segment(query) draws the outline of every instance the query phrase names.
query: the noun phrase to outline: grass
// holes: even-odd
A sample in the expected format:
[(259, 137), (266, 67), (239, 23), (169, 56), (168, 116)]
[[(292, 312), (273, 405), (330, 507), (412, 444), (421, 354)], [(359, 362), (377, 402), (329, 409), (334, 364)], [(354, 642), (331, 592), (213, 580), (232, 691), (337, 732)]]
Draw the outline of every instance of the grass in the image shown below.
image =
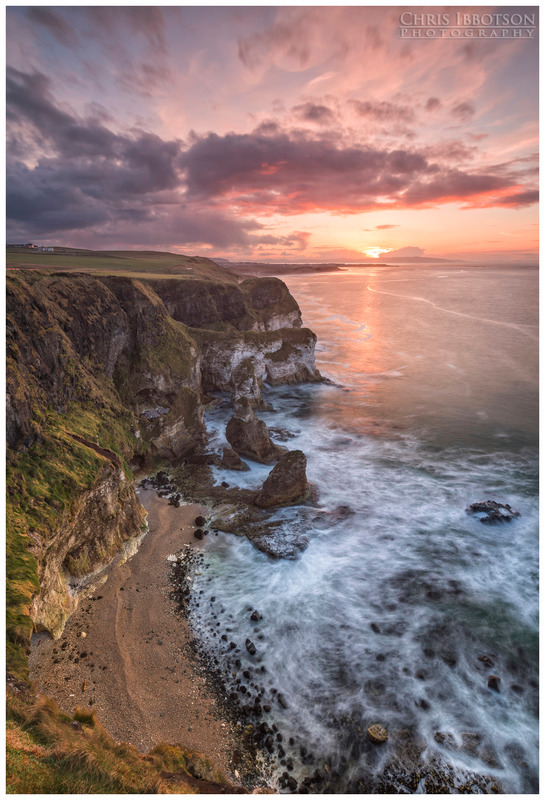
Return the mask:
[(167, 793), (180, 794), (221, 791), (229, 788), (226, 780), (205, 757), (170, 745), (160, 745), (145, 756), (130, 744), (115, 742), (100, 724), (94, 712), (81, 707), (72, 715), (61, 712), (53, 701), (20, 688), (8, 690), (6, 709), (7, 713), (6, 734), (6, 790), (8, 794), (134, 794)]
[(151, 277), (165, 279), (186, 279), (201, 278), (230, 283), (237, 283), (237, 278), (208, 258), (164, 252), (144, 251), (96, 251), (57, 247), (53, 253), (35, 252), (21, 248), (7, 247), (6, 252), (7, 269), (41, 269), (59, 271), (84, 272), (93, 274), (120, 275), (136, 278)]
[(26, 658), (29, 640), (33, 627), (28, 611), (33, 596), (39, 589), (37, 556), (32, 552), (35, 539), (45, 544), (54, 533), (64, 515), (70, 516), (72, 507), (83, 491), (93, 486), (105, 468), (112, 469), (110, 460), (74, 439), (72, 434), (77, 434), (115, 452), (120, 458), (126, 472), (131, 473), (123, 457), (136, 448), (138, 442), (117, 416), (99, 416), (94, 409), (75, 404), (65, 416), (49, 412), (39, 440), (31, 448), (16, 454), (8, 450), (6, 477), (7, 492), (6, 511), (6, 590), (7, 668), (20, 678), (26, 677), (28, 668)]

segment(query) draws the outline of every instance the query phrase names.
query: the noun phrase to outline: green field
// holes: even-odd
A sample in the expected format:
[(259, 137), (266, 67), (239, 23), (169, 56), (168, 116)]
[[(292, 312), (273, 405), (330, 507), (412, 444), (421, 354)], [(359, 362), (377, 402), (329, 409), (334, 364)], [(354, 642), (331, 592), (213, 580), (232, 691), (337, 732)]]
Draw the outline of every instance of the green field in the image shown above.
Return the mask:
[(89, 274), (123, 275), (127, 277), (140, 278), (149, 277), (169, 279), (184, 278), (206, 278), (229, 283), (236, 282), (236, 278), (229, 272), (211, 260), (203, 257), (152, 251), (98, 251), (56, 247), (53, 252), (35, 252), (24, 248), (6, 247), (6, 261), (8, 270), (23, 269), (33, 269), (69, 272), (83, 272)]

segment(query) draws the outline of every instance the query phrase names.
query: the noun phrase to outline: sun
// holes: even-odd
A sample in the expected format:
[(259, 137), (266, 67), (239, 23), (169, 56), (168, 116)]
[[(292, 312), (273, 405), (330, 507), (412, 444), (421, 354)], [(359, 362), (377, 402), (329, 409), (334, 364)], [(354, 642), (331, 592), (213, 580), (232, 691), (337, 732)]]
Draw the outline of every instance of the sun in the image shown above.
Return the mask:
[(370, 247), (363, 251), (368, 257), (375, 258), (379, 258), (383, 253), (391, 252), (392, 248)]

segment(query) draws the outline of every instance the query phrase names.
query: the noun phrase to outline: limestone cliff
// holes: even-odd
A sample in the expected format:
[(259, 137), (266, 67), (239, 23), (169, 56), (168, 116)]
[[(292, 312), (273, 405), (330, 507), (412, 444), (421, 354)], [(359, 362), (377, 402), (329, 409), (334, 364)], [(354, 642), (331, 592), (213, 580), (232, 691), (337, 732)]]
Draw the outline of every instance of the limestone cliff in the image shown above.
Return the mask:
[(25, 641), (33, 625), (59, 634), (78, 597), (71, 587), (83, 576), (107, 564), (124, 541), (138, 534), (144, 518), (131, 480), (130, 463), (150, 463), (154, 458), (179, 461), (203, 451), (207, 443), (202, 401), (209, 392), (226, 391), (260, 405), (263, 383), (277, 384), (320, 379), (314, 364), (315, 335), (301, 326), (300, 310), (284, 284), (277, 279), (217, 280), (199, 278), (138, 280), (124, 277), (17, 271), (7, 277), (8, 585), (8, 630), (12, 644)]

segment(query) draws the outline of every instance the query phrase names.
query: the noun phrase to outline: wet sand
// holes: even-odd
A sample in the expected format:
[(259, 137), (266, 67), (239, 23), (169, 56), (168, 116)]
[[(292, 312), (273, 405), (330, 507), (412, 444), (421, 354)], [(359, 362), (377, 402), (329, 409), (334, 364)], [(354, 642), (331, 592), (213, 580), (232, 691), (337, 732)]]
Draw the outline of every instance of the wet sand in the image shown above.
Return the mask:
[(68, 621), (61, 639), (54, 641), (46, 633), (34, 637), (31, 659), (31, 672), (39, 690), (54, 698), (62, 709), (71, 712), (78, 706), (89, 706), (96, 710), (100, 721), (115, 739), (132, 743), (142, 752), (147, 752), (161, 742), (172, 743), (205, 754), (228, 775), (230, 755), (235, 745), (231, 724), (222, 717), (216, 700), (205, 684), (204, 672), (190, 646), (192, 638), (187, 620), (177, 613), (170, 592), (168, 555), (180, 551), (187, 542), (196, 550), (204, 546), (193, 535), (195, 517), (206, 510), (195, 504), (176, 508), (157, 496), (156, 491), (139, 489), (140, 500), (148, 512), (149, 533), (144, 537), (137, 553), (126, 563), (113, 569), (105, 583), (86, 599)]

